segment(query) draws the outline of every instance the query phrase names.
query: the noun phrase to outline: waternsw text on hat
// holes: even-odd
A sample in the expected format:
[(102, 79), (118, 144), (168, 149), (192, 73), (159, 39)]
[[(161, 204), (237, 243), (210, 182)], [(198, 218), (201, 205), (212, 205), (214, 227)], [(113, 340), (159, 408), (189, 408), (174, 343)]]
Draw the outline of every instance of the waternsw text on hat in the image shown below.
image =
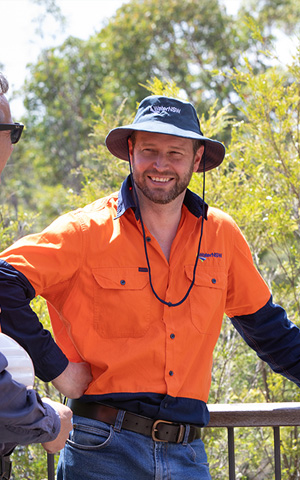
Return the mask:
[[(128, 160), (128, 152), (127, 141), (133, 131), (140, 131), (165, 134), (181, 137), (201, 140), (205, 142), (205, 171), (210, 170), (221, 164), (225, 155), (225, 148), (223, 144), (217, 141), (208, 138), (204, 136), (200, 129), (200, 125), (196, 111), (194, 107), (191, 103), (171, 97), (153, 95), (145, 98), (140, 104), (134, 120), (132, 124), (116, 128), (110, 131), (106, 138), (106, 145), (109, 151), (115, 156), (124, 160)], [(201, 161), (198, 171), (203, 171), (203, 165)]]

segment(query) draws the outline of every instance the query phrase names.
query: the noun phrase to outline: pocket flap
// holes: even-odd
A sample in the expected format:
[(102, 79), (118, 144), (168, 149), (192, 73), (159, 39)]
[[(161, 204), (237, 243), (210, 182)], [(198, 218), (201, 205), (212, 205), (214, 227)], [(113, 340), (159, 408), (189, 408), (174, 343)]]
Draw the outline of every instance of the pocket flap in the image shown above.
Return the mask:
[(95, 268), (92, 272), (95, 279), (99, 286), (105, 289), (137, 290), (141, 290), (148, 284), (149, 280), (147, 271), (139, 271), (139, 267), (101, 267), (99, 268)]
[[(212, 268), (208, 269), (201, 268), (201, 270), (198, 266), (195, 277), (195, 285), (213, 288), (226, 289), (227, 277), (224, 271), (217, 270)], [(185, 273), (191, 282), (193, 278), (193, 273), (194, 267), (193, 265), (186, 265), (185, 268)]]

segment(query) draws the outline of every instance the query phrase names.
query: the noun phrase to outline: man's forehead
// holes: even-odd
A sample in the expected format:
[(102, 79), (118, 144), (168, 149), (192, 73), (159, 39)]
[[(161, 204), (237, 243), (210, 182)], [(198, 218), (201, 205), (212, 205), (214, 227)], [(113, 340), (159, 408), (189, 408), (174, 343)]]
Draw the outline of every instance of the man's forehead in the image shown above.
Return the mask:
[(135, 138), (136, 142), (150, 144), (162, 143), (171, 145), (184, 146), (188, 144), (192, 144), (192, 139), (185, 138), (177, 136), (165, 134), (151, 132), (135, 131)]

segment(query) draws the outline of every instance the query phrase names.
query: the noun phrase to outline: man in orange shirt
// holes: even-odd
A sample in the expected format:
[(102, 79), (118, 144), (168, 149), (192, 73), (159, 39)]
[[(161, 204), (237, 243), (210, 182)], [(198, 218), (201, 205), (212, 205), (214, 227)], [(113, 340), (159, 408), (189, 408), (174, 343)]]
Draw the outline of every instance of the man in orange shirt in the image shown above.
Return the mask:
[[(224, 159), (225, 149), (222, 143), (203, 136), (195, 109), (189, 102), (163, 96), (149, 96), (142, 101), (132, 124), (114, 129), (107, 135), (106, 144), (112, 154), (130, 163), (132, 171), (118, 192), (59, 218), (41, 233), (25, 237), (0, 255), (0, 299), (3, 328), (26, 346), (42, 379), (49, 381), (58, 376), (60, 390), (65, 393), (68, 363), (87, 362), (91, 367), (93, 379), (82, 397), (68, 402), (74, 413), (74, 427), (60, 460), (58, 479), (161, 479), (206, 480), (211, 478), (199, 430), (209, 421), (207, 402), (211, 379), (212, 356), (225, 312), (246, 341), (273, 369), (300, 385), (300, 330), (287, 319), (284, 309), (272, 303), (271, 293), (254, 266), (248, 245), (234, 221), (222, 211), (207, 206), (203, 200), (187, 188), (193, 172), (203, 172), (218, 166)], [(47, 299), (57, 345), (44, 331), (29, 307), (29, 302), (37, 294)]]

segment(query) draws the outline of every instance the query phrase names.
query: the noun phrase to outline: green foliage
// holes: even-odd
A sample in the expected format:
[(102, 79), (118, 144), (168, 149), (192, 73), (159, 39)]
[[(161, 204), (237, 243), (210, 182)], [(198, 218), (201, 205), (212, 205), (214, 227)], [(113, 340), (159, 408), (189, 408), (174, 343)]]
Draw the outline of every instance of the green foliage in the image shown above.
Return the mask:
[[(227, 161), (219, 171), (212, 174), (213, 190), (211, 201), (223, 207), (234, 216), (249, 241), (256, 263), (276, 293), (281, 289), (280, 301), (292, 309), (292, 319), (299, 310), (299, 287), (298, 279), (299, 271), (299, 173), (299, 84), (300, 74), (298, 56), (292, 66), (285, 73), (273, 67), (261, 75), (254, 75), (249, 63), (244, 72), (236, 71), (232, 78), (237, 92), (244, 103), (242, 109), (246, 120), (233, 126), (231, 144), (228, 149)], [(286, 281), (289, 289), (288, 296), (284, 288)]]
[(147, 90), (149, 91), (149, 95), (153, 94), (158, 95), (162, 95), (169, 96), (177, 98), (180, 98), (180, 89), (173, 80), (165, 80), (163, 81), (156, 77), (154, 77), (151, 81), (147, 79), (146, 85), (140, 85), (143, 87)]
[(10, 211), (7, 205), (0, 206), (0, 241), (1, 251), (8, 247), (18, 239), (22, 237), (29, 232), (32, 224), (32, 219), (28, 216), (26, 212), (19, 212), (17, 220), (10, 216)]
[[(210, 1), (206, 0), (200, 3), (193, 0), (162, 0), (133, 0), (121, 7), (105, 28), (99, 34), (99, 42), (105, 42), (107, 61), (111, 66), (107, 80), (110, 86), (109, 91), (124, 98), (131, 91), (135, 96), (130, 95), (134, 101), (141, 99), (142, 89), (138, 87), (136, 79), (142, 84), (154, 76), (172, 79), (181, 88), (185, 91), (190, 99), (197, 95), (198, 103), (209, 83), (209, 89), (213, 95), (226, 95), (226, 87), (223, 81), (219, 84), (217, 79), (212, 78), (212, 71), (216, 68), (221, 68), (225, 65), (234, 65), (237, 52), (234, 48), (234, 39), (238, 37), (232, 34), (232, 19), (225, 12), (216, 0)], [(103, 85), (103, 94), (105, 95), (106, 85)], [(135, 72), (132, 76), (127, 72)]]
[(108, 23), (98, 34), (85, 41), (70, 37), (59, 47), (43, 51), (36, 63), (30, 67), (31, 78), (25, 82), (25, 105), (30, 115), (25, 120), (31, 135), (27, 145), (39, 154), (33, 160), (36, 171), (40, 171), (39, 184), (60, 183), (79, 192), (82, 176), (69, 174), (82, 164), (81, 152), (88, 147), (91, 121), (95, 118), (91, 105), (100, 98), (109, 113), (113, 114), (119, 108), (123, 98), (127, 98), (127, 113), (131, 112), (145, 92), (142, 85), (156, 76), (173, 82), (198, 106), (200, 111), (206, 111), (218, 97), (220, 105), (231, 104), (232, 86), (228, 79), (215, 73), (218, 69), (231, 68), (240, 63), (240, 51), (248, 48), (252, 42), (250, 34), (240, 35), (233, 20), (220, 6), (217, 0), (206, 0), (200, 4), (194, 0), (175, 0), (169, 1), (148, 0), (144, 1), (132, 0), (121, 7)]
[(47, 458), (46, 453), (43, 449), (41, 445), (31, 445), (27, 447), (21, 446), (17, 446), (11, 457), (13, 464), (13, 480), (31, 480), (35, 479), (42, 480), (47, 480)]
[[(43, 52), (36, 65), (31, 67), (32, 79), (24, 85), (28, 92), (25, 105), (31, 113), (26, 126), (31, 129), (30, 144), (35, 144), (35, 149), (40, 146), (39, 155), (35, 161), (37, 171), (40, 167), (44, 179), (43, 183), (54, 184), (63, 183), (67, 186), (78, 187), (77, 177), (70, 175), (70, 170), (78, 168), (81, 163), (81, 152), (86, 147), (88, 135), (90, 131), (91, 109), (91, 100), (96, 98), (97, 90), (97, 78), (99, 71), (100, 60), (96, 55), (97, 63), (95, 67), (95, 57), (85, 43), (75, 38), (69, 38), (61, 47)], [(48, 115), (41, 120), (41, 112), (45, 108)]]
[[(20, 170), (5, 172), (6, 184), (18, 208), (36, 212), (36, 195), (38, 191), (39, 218), (36, 229), (43, 227), (68, 207), (64, 200), (69, 190), (76, 196), (81, 193), (82, 182), (86, 183), (85, 167), (90, 168), (90, 161), (84, 153), (93, 143), (90, 134), (98, 111), (91, 107), (100, 101), (107, 114), (115, 117), (125, 98), (124, 114), (130, 115), (136, 104), (145, 94), (144, 85), (156, 77), (176, 84), (182, 96), (191, 100), (200, 112), (206, 112), (218, 102), (219, 107), (227, 107), (230, 114), (235, 113), (239, 97), (235, 94), (230, 78), (223, 73), (243, 64), (244, 51), (252, 52), (262, 44), (252, 37), (248, 24), (229, 15), (217, 0), (206, 0), (200, 3), (194, 0), (145, 0), (132, 0), (125, 3), (98, 33), (86, 41), (70, 37), (61, 46), (42, 51), (36, 63), (30, 66), (29, 77), (24, 84), (25, 106), (28, 112), (23, 120), (27, 127), (21, 146), (13, 153)], [(33, 0), (40, 5), (44, 5), (46, 15), (51, 15), (63, 25), (63, 19), (59, 8), (54, 0)], [(255, 71), (264, 70), (266, 59), (262, 52), (256, 59)], [(229, 141), (230, 127), (222, 131), (221, 136), (224, 141)], [(264, 33), (263, 43), (268, 41), (270, 34)]]
[[(245, 61), (245, 69), (233, 71), (231, 78), (236, 91), (243, 102), (241, 107), (245, 120), (232, 125), (232, 141), (228, 147), (225, 161), (221, 167), (207, 175), (207, 188), (209, 203), (219, 206), (232, 215), (244, 232), (249, 243), (257, 266), (270, 286), (276, 302), (285, 306), (292, 321), (299, 323), (299, 210), (299, 180), (300, 176), (299, 139), (299, 110), (300, 58), (298, 52), (292, 64), (284, 71), (274, 67), (263, 73), (255, 75), (250, 61)], [(299, 390), (294, 384), (275, 374), (248, 349), (239, 338), (232, 333), (226, 321), (215, 353), (212, 388), (209, 402), (274, 402), (299, 401)], [(241, 433), (241, 442), (237, 447), (237, 469), (241, 478), (253, 478), (250, 472), (263, 472), (259, 478), (273, 478), (273, 469), (269, 469), (272, 456), (272, 438), (268, 441), (254, 430), (247, 433)], [(283, 429), (281, 438), (286, 467), (284, 479), (298, 478), (299, 457), (297, 453), (298, 429)], [(201, 182), (195, 176), (193, 185), (201, 193)], [(264, 463), (261, 456), (261, 451), (268, 462)], [(223, 478), (217, 474), (213, 478)]]
[(262, 26), (263, 24), (268, 29), (274, 29), (275, 26), (280, 29), (291, 35), (291, 33), (299, 33), (300, 7), (298, 0), (252, 0), (243, 1), (243, 7), (241, 10), (241, 14), (249, 13), (255, 17), (257, 22)]

